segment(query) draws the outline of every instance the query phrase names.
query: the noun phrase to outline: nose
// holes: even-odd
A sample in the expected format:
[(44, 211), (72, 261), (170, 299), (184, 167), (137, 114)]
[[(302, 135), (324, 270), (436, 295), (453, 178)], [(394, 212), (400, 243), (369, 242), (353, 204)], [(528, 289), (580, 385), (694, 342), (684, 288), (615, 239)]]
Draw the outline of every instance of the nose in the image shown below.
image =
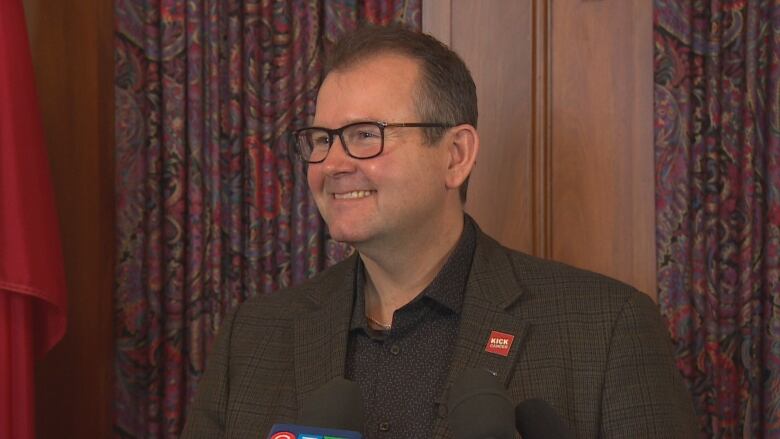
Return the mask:
[(333, 175), (352, 172), (354, 169), (354, 163), (355, 159), (349, 156), (339, 136), (336, 136), (332, 144), (324, 161), (320, 163), (320, 164), (327, 175)]

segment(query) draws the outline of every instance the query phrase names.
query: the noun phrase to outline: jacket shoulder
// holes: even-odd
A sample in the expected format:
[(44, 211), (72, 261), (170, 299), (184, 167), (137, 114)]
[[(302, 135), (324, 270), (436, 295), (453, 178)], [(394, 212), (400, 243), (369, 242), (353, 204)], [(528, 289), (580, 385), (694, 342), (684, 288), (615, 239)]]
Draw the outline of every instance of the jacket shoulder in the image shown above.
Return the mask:
[(484, 234), (480, 239), (482, 266), (492, 270), (502, 266), (504, 271), (511, 271), (512, 283), (520, 291), (518, 303), (541, 311), (548, 310), (552, 313), (563, 315), (577, 314), (582, 316), (591, 315), (602, 320), (612, 318), (628, 303), (641, 302), (643, 307), (654, 306), (650, 297), (622, 281), (604, 275), (556, 261), (543, 259), (505, 247)]
[(246, 319), (268, 319), (280, 318), (287, 319), (294, 315), (314, 309), (334, 298), (352, 293), (351, 285), (354, 278), (354, 271), (356, 264), (355, 256), (353, 255), (297, 285), (281, 289), (274, 292), (258, 295), (248, 299), (237, 307), (236, 314), (236, 323)]

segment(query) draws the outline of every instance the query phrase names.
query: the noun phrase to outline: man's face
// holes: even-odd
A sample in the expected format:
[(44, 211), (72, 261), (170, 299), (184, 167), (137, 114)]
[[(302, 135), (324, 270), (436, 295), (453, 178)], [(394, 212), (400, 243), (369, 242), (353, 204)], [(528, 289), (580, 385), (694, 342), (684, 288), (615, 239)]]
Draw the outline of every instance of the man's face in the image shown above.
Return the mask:
[[(424, 144), (424, 135), (421, 128), (385, 128), (384, 153), (374, 158), (362, 160), (349, 157), (344, 150), (340, 138), (335, 140), (324, 162), (308, 166), (308, 183), (320, 212), (325, 220), (334, 239), (352, 244), (360, 249), (360, 244), (374, 242), (402, 244), (406, 240), (425, 235), (426, 225), (437, 224), (443, 213), (446, 193), (444, 174), (448, 164), (447, 150), (440, 145), (434, 146)], [(402, 55), (380, 54), (344, 70), (331, 72), (323, 83), (318, 96), (314, 125), (329, 128), (338, 128), (357, 121), (381, 121), (390, 123), (435, 122), (419, 120), (414, 103), (413, 94), (419, 79), (419, 67), (416, 61)]]

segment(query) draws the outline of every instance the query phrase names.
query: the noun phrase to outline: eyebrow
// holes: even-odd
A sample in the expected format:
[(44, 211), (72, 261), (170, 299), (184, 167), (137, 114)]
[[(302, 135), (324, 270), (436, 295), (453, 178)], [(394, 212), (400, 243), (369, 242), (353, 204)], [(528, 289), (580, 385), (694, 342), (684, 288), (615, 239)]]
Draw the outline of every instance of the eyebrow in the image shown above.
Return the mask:
[[(383, 122), (387, 123), (387, 119), (377, 118), (352, 118), (345, 121), (336, 128), (341, 127), (351, 124), (362, 122), (368, 122), (372, 123), (379, 122)], [(312, 122), (312, 126), (317, 126), (331, 128), (321, 123), (317, 123), (314, 119)]]

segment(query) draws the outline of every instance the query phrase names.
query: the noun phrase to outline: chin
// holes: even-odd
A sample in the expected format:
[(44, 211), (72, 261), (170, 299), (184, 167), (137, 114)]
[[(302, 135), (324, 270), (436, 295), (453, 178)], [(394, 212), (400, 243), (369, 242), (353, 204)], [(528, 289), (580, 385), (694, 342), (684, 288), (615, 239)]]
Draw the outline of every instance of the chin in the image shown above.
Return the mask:
[(366, 240), (354, 234), (346, 234), (330, 233), (330, 238), (340, 243), (347, 244), (354, 247), (366, 241)]
[(351, 226), (347, 224), (333, 225), (328, 224), (328, 231), (331, 238), (339, 242), (353, 245), (367, 239), (367, 236), (357, 227)]
[(376, 224), (364, 215), (359, 212), (328, 212), (330, 215), (323, 215), (330, 237), (337, 241), (352, 244), (363, 241), (370, 238), (376, 228)]

